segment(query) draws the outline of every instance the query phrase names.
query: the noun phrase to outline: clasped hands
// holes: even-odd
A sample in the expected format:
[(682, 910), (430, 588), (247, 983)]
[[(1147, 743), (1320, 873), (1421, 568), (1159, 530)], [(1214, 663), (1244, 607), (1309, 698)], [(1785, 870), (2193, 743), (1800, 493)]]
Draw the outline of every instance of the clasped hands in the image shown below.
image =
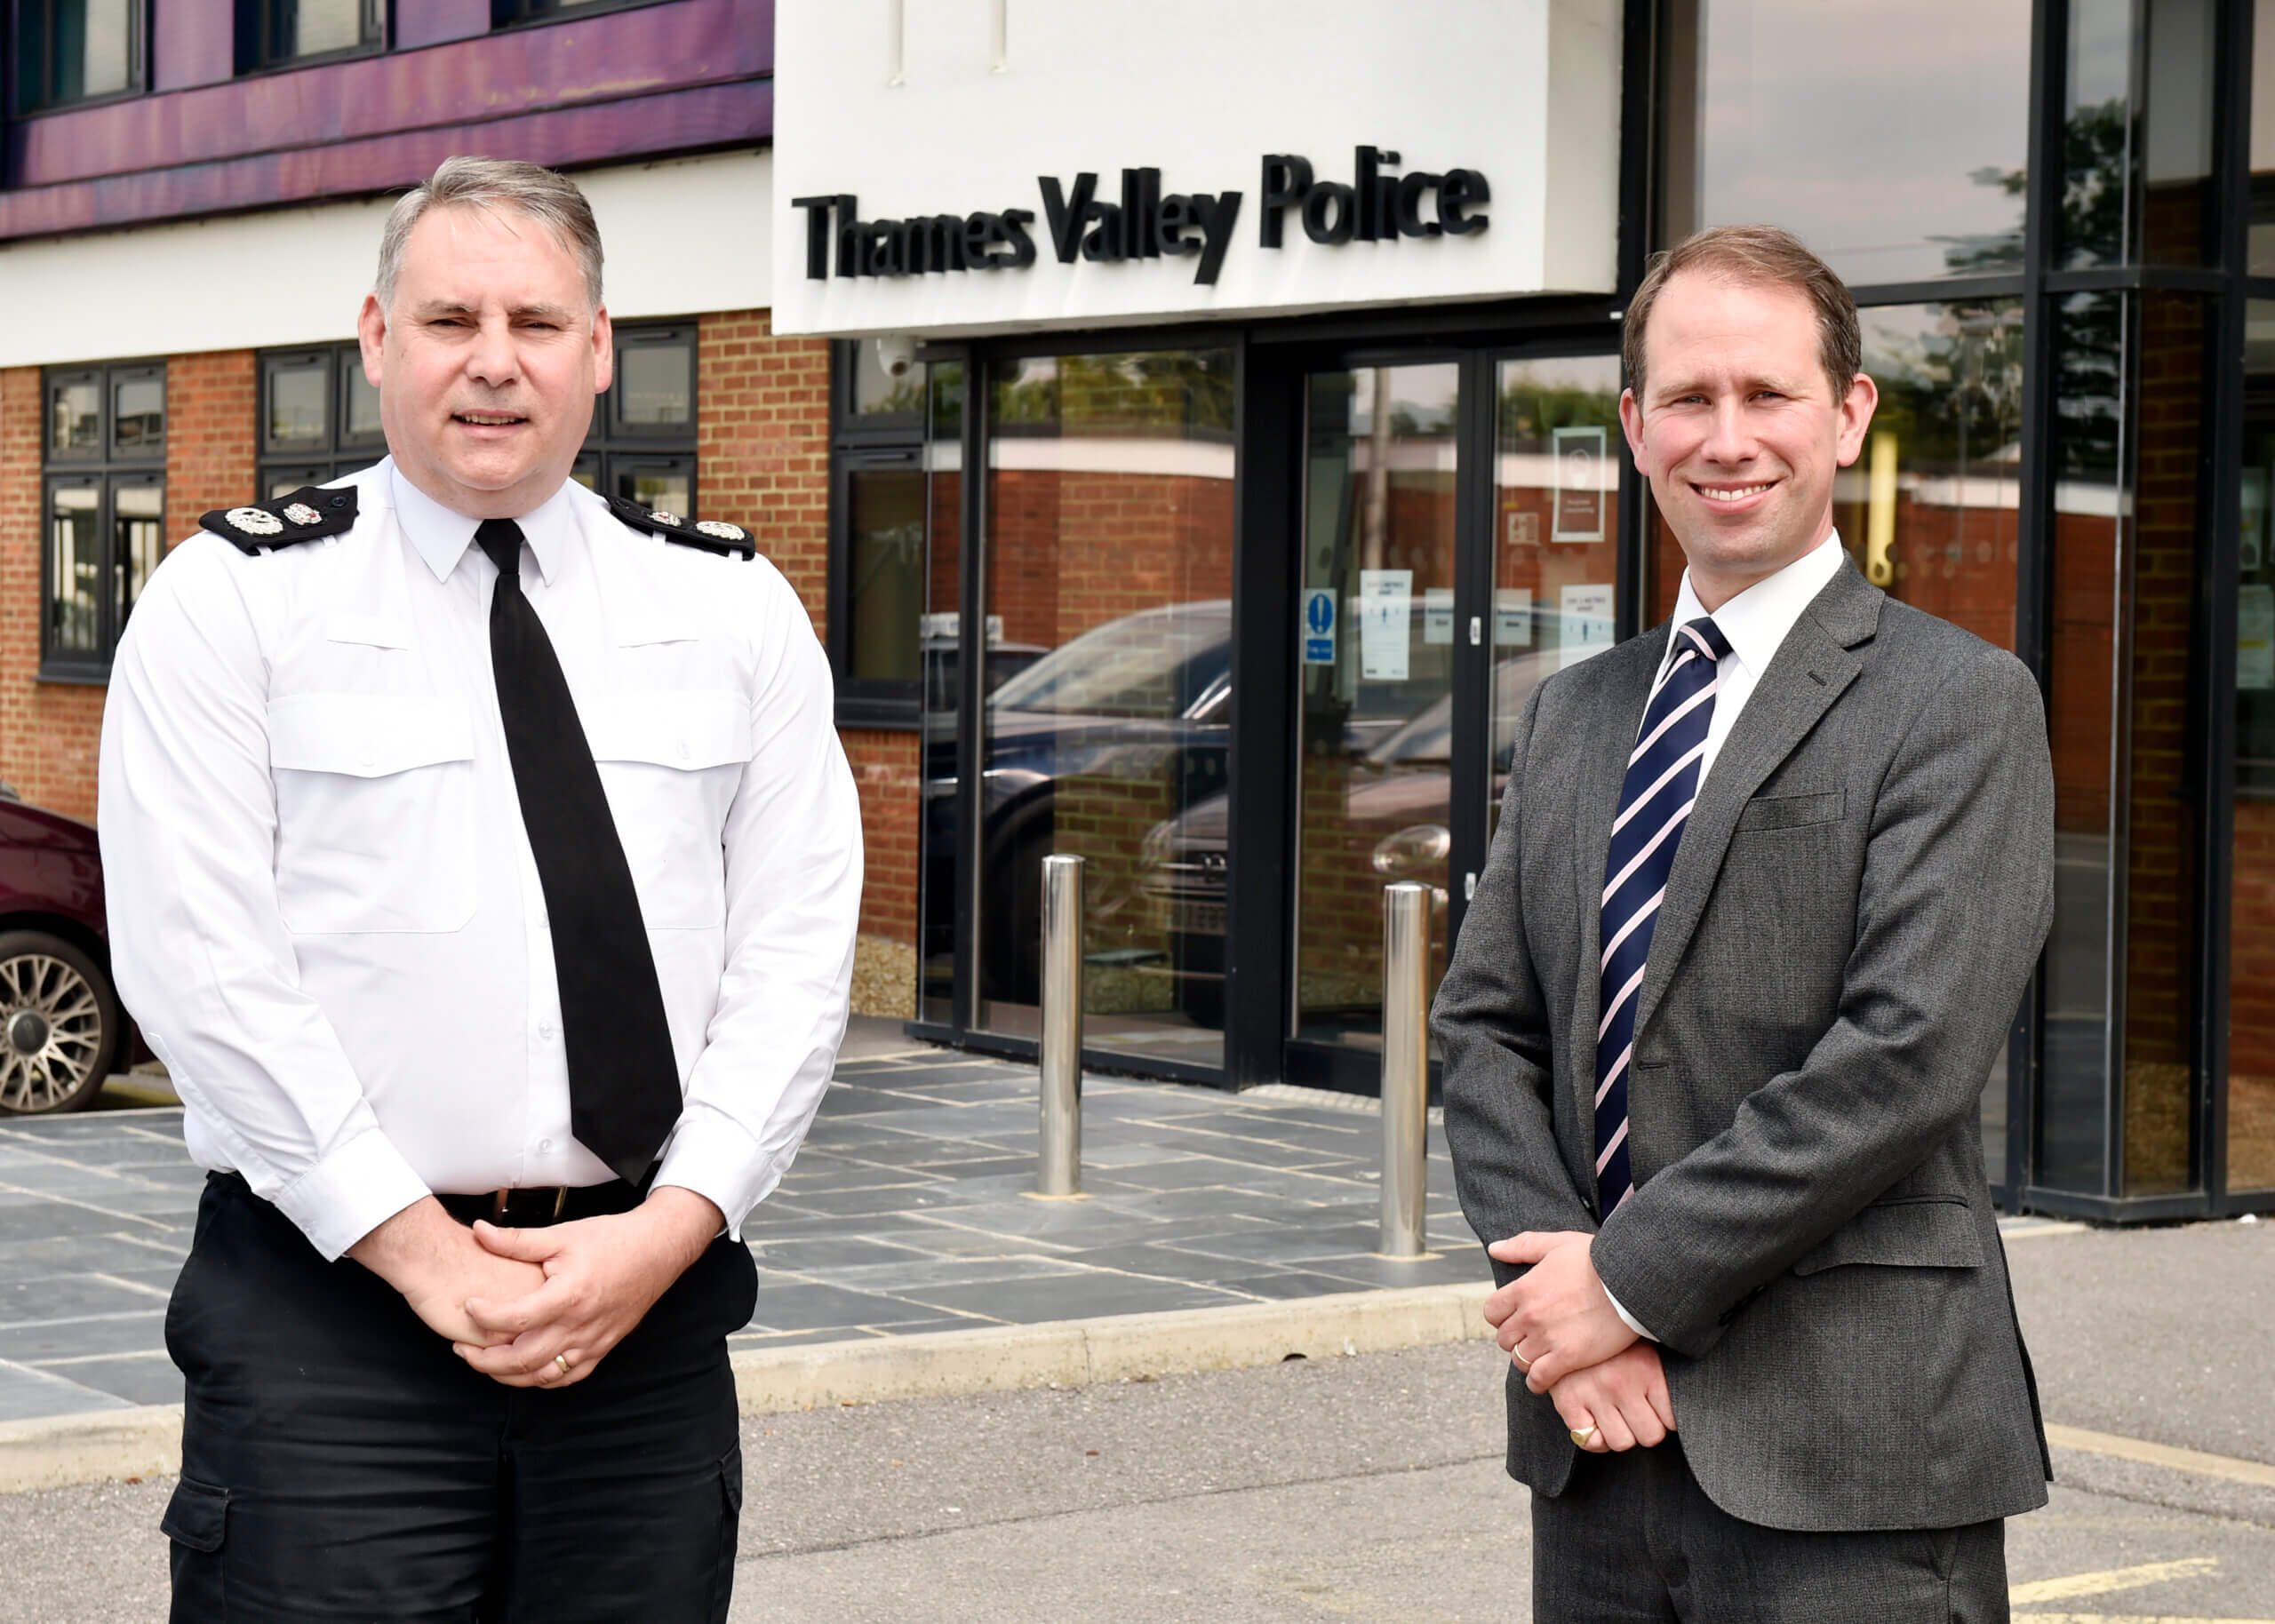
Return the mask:
[(658, 1187), (633, 1211), (530, 1230), (459, 1223), (431, 1197), (405, 1208), (363, 1237), (347, 1254), (399, 1290), (424, 1323), (447, 1340), (466, 1364), (507, 1386), (560, 1388), (582, 1381), (632, 1329), (724, 1226), (720, 1210), (706, 1198), (677, 1186)]
[(1658, 1349), (1638, 1336), (1613, 1307), (1592, 1262), (1590, 1234), (1583, 1231), (1525, 1232), (1489, 1245), (1489, 1255), (1501, 1262), (1529, 1266), (1527, 1273), (1495, 1292), (1485, 1303), (1484, 1317), (1497, 1330), (1497, 1342), (1524, 1373), (1529, 1390), (1548, 1396), (1582, 1447), (1594, 1453), (1657, 1445), (1676, 1425)]

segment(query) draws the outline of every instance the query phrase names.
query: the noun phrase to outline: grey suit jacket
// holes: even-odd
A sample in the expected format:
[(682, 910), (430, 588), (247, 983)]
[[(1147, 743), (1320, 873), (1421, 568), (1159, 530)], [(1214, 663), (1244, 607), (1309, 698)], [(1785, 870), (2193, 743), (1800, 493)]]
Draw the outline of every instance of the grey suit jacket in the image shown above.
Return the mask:
[[(1715, 1504), (1745, 1521), (1798, 1531), (1944, 1527), (2013, 1514), (2044, 1504), (2049, 1464), (1981, 1158), (1977, 1103), (2052, 919), (2053, 786), (2040, 697), (2017, 660), (1949, 624), (1891, 601), (1846, 565), (1804, 613), (1759, 681), (1703, 785), (1674, 861), (1639, 996), (1629, 1108), (1634, 1196), (1600, 1225), (1592, 1206), (1600, 884), (1624, 767), (1667, 637), (1664, 626), (1547, 679), (1518, 724), (1499, 829), (1433, 1014), (1444, 1056), (1445, 1126), (1465, 1215), (1488, 1241), (1527, 1230), (1594, 1230), (1593, 1261), (1608, 1290), (1657, 1337), (1690, 1469)], [(1577, 1453), (1550, 1403), (1511, 1373), (1509, 1471), (1541, 1493), (1561, 1493)]]

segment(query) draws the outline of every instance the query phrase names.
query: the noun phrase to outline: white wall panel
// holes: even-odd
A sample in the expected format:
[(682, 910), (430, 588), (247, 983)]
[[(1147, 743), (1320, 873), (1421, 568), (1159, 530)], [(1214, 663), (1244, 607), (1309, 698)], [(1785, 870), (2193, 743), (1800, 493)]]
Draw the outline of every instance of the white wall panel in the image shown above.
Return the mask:
[[(114, 358), (331, 341), (353, 337), (355, 314), (373, 276), (379, 232), (391, 200), (386, 198), (0, 245), (0, 365), (65, 364)], [(768, 306), (771, 275), (770, 217), (771, 154), (751, 151), (585, 171), (576, 177), (593, 204), (606, 252), (605, 291), (611, 314), (625, 319)]]

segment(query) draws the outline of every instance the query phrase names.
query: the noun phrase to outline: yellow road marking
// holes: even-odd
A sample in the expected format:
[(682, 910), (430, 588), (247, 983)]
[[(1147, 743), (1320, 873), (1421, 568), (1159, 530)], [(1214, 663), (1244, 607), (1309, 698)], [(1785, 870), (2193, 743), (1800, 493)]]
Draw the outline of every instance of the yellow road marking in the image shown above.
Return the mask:
[(2080, 1451), (2265, 1487), (2275, 1488), (2275, 1466), (2084, 1429), (2050, 1424), (2046, 1427), (2048, 1440), (2054, 1447)]
[(2010, 1604), (2017, 1605), (2105, 1595), (2175, 1580), (2202, 1576), (2218, 1569), (2217, 1557), (2196, 1557), (2143, 1564), (2118, 1569), (2087, 1572), (2022, 1583), (2010, 1587)]
[(2011, 1617), (2017, 1621), (2027, 1620), (2029, 1624), (2275, 1624), (2275, 1620), (2216, 1619), (2175, 1615), (2121, 1615), (2116, 1614), (2029, 1612), (2014, 1613)]

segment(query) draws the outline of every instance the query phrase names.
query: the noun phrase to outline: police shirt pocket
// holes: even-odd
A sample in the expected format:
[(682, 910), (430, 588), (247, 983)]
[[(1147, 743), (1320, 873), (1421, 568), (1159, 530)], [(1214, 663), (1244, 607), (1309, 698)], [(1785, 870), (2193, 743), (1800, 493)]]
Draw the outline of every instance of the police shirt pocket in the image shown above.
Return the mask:
[(1910, 1198), (1870, 1205), (1794, 1263), (1792, 1272), (1801, 1277), (1847, 1264), (1970, 1269), (1983, 1267), (1985, 1258), (1975, 1214), (1966, 1201), (1945, 1198)]
[(651, 929), (714, 928), (725, 918), (723, 828), (744, 769), (754, 752), (748, 703), (741, 694), (722, 689), (619, 693), (598, 697), (580, 715), (638, 893), (644, 924)]
[(1764, 831), (1793, 828), (1838, 821), (1844, 813), (1845, 792), (1837, 788), (1823, 792), (1760, 796), (1749, 800), (1741, 812), (1737, 826), (1739, 831)]
[(302, 694), (272, 700), (267, 714), (278, 822), (275, 873), (280, 911), (287, 927), (298, 935), (453, 932), (467, 924), (475, 907), (474, 750), (471, 714), (463, 698), (441, 694)]

